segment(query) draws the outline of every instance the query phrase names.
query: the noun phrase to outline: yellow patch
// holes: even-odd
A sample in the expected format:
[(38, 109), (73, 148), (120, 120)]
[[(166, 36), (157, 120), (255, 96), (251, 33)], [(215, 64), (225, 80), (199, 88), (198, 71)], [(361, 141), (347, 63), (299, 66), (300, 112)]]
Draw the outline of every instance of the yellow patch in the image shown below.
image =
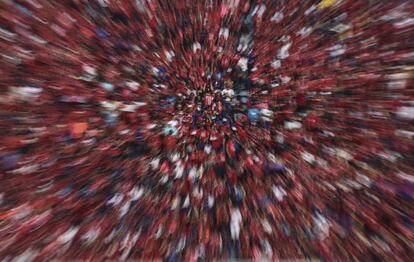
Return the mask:
[(342, 40), (349, 38), (353, 36), (353, 34), (352, 30), (348, 30), (339, 35), (339, 39)]
[(338, 1), (336, 0), (322, 0), (318, 5), (318, 9), (321, 9), (329, 7), (333, 5)]

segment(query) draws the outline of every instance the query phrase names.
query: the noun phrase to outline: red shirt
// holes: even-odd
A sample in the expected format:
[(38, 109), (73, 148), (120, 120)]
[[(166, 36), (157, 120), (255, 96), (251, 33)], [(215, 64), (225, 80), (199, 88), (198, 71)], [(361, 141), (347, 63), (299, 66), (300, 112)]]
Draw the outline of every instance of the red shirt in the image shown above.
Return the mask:
[(211, 105), (214, 98), (212, 97), (214, 96), (208, 95), (205, 97), (205, 103), (208, 107), (209, 106)]
[(232, 183), (234, 185), (236, 184), (237, 180), (237, 175), (235, 170), (234, 169), (230, 169), (228, 172), (228, 178), (231, 184)]
[(215, 139), (211, 141), (212, 145), (212, 146), (214, 149), (218, 149), (222, 146), (223, 142), (223, 136), (217, 132), (216, 131), (212, 131), (211, 137), (215, 137)]
[(231, 157), (235, 157), (235, 149), (234, 142), (229, 140), (229, 141), (226, 142), (226, 150), (227, 154)]
[(200, 135), (200, 137), (202, 141), (206, 141), (206, 140), (208, 136), (208, 131), (206, 130), (202, 130), (199, 135)]
[(161, 140), (159, 136), (160, 135), (155, 134), (149, 137), (149, 143), (151, 146), (151, 147), (155, 148), (159, 148), (161, 145)]
[(161, 164), (160, 171), (163, 173), (168, 173), (170, 169), (167, 161), (165, 161)]
[(168, 150), (166, 151), (170, 151), (174, 149), (177, 142), (177, 141), (176, 137), (169, 135), (165, 137), (164, 142), (165, 148)]
[(246, 142), (247, 140), (247, 134), (243, 129), (239, 127), (237, 130), (237, 133), (239, 138), (241, 142)]

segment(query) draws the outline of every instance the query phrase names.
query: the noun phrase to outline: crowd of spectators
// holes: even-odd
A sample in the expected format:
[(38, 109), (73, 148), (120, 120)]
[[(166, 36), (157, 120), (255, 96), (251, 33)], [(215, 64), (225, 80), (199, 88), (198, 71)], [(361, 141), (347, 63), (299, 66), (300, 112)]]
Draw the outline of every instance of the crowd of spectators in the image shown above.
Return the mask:
[(0, 2), (0, 255), (1, 261), (91, 260), (136, 260), (197, 261), (227, 259), (316, 259), (326, 261), (414, 261), (414, 2), (399, 0), (222, 0), (121, 0), (63, 0), (5, 0)]

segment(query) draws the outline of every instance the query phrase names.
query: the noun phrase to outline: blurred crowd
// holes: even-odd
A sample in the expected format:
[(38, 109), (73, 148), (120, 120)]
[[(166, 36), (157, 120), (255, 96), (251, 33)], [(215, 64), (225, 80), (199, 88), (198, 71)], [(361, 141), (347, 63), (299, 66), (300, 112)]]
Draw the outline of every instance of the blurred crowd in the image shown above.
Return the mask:
[(4, 261), (89, 260), (136, 260), (197, 261), (227, 259), (285, 260), (312, 259), (327, 261), (414, 261), (414, 2), (409, 0), (207, 0), (203, 1), (187, 0), (64, 0), (3, 0), (0, 5), (0, 258)]

